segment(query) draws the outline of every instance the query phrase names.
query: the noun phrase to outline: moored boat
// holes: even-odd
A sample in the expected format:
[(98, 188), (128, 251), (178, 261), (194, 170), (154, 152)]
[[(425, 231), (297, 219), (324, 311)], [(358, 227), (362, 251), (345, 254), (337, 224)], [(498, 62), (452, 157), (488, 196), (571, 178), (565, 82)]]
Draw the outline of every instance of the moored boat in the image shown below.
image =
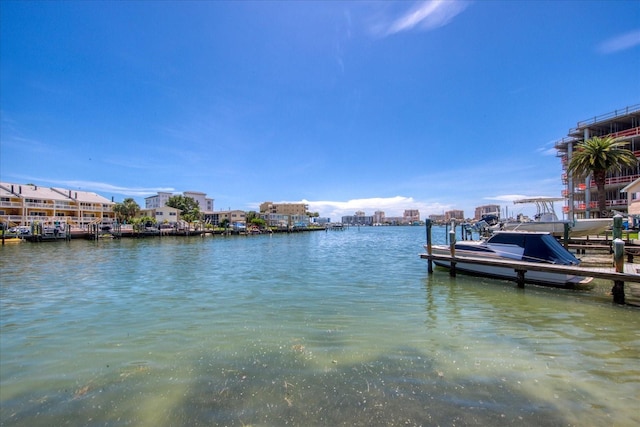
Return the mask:
[(24, 240), (22, 238), (18, 237), (6, 237), (2, 239), (2, 244), (15, 244), (24, 242)]
[(571, 237), (582, 237), (590, 235), (594, 235), (602, 233), (613, 225), (613, 220), (610, 218), (593, 218), (569, 220), (559, 219), (555, 211), (554, 202), (564, 200), (563, 198), (543, 197), (535, 197), (525, 199), (515, 200), (513, 204), (535, 204), (537, 211), (532, 221), (513, 221), (500, 223), (495, 227), (501, 230), (526, 231), (535, 231), (548, 232), (557, 237), (563, 237), (566, 223), (569, 228), (569, 233)]
[[(576, 266), (580, 264), (580, 260), (562, 246), (549, 232), (497, 231), (488, 238), (477, 241), (460, 241), (455, 244), (456, 269), (471, 274), (513, 280), (517, 280), (517, 273), (514, 268), (498, 265), (484, 265), (471, 262), (464, 262), (464, 258), (480, 258), (488, 260), (510, 260), (537, 263), (542, 263), (566, 266)], [(588, 283), (593, 278), (551, 271), (528, 271), (527, 276), (527, 281), (534, 283), (556, 286), (571, 286)], [(446, 245), (432, 245), (432, 251), (434, 255), (450, 255), (450, 247)], [(436, 265), (447, 268), (451, 267), (449, 261), (433, 260)]]

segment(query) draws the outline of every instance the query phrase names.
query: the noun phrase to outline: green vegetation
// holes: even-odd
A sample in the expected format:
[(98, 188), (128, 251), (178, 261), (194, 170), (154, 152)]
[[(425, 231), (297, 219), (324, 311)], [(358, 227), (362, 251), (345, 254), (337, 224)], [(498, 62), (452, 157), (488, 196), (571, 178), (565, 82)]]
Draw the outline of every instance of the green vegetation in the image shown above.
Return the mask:
[(113, 208), (118, 222), (130, 222), (137, 216), (140, 211), (140, 207), (137, 203), (133, 198), (127, 198), (121, 203), (116, 203)]
[(605, 185), (607, 173), (620, 171), (625, 167), (635, 167), (637, 163), (637, 159), (632, 151), (623, 147), (628, 143), (619, 141), (609, 136), (603, 137), (593, 137), (577, 145), (567, 169), (569, 173), (572, 173), (578, 176), (585, 177), (592, 173), (597, 187), (598, 205), (600, 212), (600, 217), (605, 217), (609, 216), (609, 211), (606, 206), (606, 198)]
[(252, 225), (254, 225), (261, 229), (265, 228), (266, 226), (266, 222), (264, 219), (255, 217), (248, 222)]
[(190, 197), (186, 197), (182, 195), (176, 195), (169, 198), (166, 204), (166, 206), (172, 207), (180, 210), (182, 212), (180, 214), (181, 218), (190, 224), (201, 219), (201, 213), (199, 205), (194, 199)]

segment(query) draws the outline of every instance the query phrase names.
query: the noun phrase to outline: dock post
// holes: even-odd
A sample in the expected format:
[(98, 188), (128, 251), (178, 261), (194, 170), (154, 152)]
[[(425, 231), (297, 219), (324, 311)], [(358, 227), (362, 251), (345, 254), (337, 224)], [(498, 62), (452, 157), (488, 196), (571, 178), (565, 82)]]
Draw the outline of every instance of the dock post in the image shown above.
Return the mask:
[[(450, 276), (455, 277), (456, 275), (456, 262), (452, 261), (455, 257), (455, 249), (456, 237), (455, 226), (451, 229), (453, 230), (449, 231), (450, 245), (450, 254), (452, 259), (450, 263)], [(452, 224), (453, 226), (455, 224), (453, 222)]]
[(565, 221), (564, 226), (563, 235), (564, 245), (565, 249), (568, 249), (569, 237), (569, 223), (566, 223)]
[(516, 280), (517, 284), (517, 287), (520, 288), (524, 288), (525, 286), (525, 270), (519, 269), (516, 270), (517, 276)]
[(612, 233), (613, 231), (612, 238), (613, 240), (622, 238), (622, 215), (618, 214), (616, 214), (613, 218), (613, 228)]
[[(624, 273), (624, 259), (625, 245), (623, 240), (619, 237), (614, 240), (613, 241), (614, 263), (615, 267), (615, 271), (619, 273)], [(624, 304), (625, 302), (624, 282), (619, 280), (614, 280), (614, 284), (612, 290), (613, 299), (614, 303), (620, 304)], [(614, 220), (614, 234), (615, 232), (615, 218)]]
[(425, 221), (426, 231), (427, 253), (429, 257), (427, 259), (428, 269), (428, 273), (431, 274), (433, 273), (433, 268), (431, 256), (432, 254), (432, 224), (431, 219), (426, 219)]

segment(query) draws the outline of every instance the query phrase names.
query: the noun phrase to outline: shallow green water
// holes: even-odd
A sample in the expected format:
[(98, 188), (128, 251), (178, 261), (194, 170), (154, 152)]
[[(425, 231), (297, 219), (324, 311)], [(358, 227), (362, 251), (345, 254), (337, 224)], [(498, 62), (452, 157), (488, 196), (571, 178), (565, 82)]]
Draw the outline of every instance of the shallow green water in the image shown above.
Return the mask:
[(425, 262), (418, 257), (425, 239), (423, 227), (380, 227), (269, 236), (128, 239), (96, 242), (83, 241), (14, 245), (0, 248), (0, 363), (0, 426), (103, 425), (114, 426), (309, 425), (467, 425), (630, 426), (640, 424), (640, 309), (612, 305), (606, 282), (589, 291), (571, 291), (529, 286), (520, 291), (512, 283), (460, 275), (453, 279), (439, 269), (429, 277)]

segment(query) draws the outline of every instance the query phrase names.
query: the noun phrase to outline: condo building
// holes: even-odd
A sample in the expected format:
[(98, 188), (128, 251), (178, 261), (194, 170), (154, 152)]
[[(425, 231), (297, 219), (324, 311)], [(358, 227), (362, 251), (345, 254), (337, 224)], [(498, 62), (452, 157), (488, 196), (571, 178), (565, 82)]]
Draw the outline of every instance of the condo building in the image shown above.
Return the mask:
[[(602, 137), (609, 136), (628, 143), (626, 148), (634, 152), (636, 158), (640, 158), (640, 104), (627, 107), (578, 122), (576, 127), (569, 130), (568, 135), (555, 143), (557, 155), (561, 160), (563, 170), (562, 181), (565, 187), (561, 194), (567, 200), (563, 210), (569, 219), (596, 218), (600, 210), (597, 205), (596, 184), (591, 176), (585, 177), (574, 177), (566, 171), (577, 145), (592, 137)], [(626, 168), (619, 172), (614, 172), (607, 175), (605, 189), (606, 193), (607, 209), (622, 212), (627, 212), (627, 199), (624, 193), (623, 189), (640, 177), (640, 165), (633, 168)]]
[(498, 217), (500, 216), (500, 205), (491, 204), (489, 205), (485, 205), (476, 207), (474, 217), (475, 220), (479, 220), (483, 218), (483, 216), (490, 215), (494, 215)]
[(259, 209), (261, 214), (269, 214), (292, 215), (297, 215), (302, 216), (307, 215), (308, 209), (308, 204), (302, 203), (275, 203), (268, 201), (260, 204)]
[[(173, 222), (177, 220), (178, 216), (169, 212), (165, 212), (166, 204), (170, 198), (177, 195), (169, 192), (159, 192), (155, 195), (151, 196), (145, 198), (145, 211), (152, 212), (151, 216), (155, 218), (160, 222), (163, 220), (169, 220), (169, 222)], [(186, 191), (181, 194), (185, 197), (192, 198), (198, 205), (204, 222), (213, 223), (214, 221), (214, 199), (208, 198), (206, 193), (193, 191)], [(170, 217), (166, 216), (169, 214), (173, 215)], [(164, 218), (159, 218), (163, 215), (164, 213)]]
[(0, 182), (0, 222), (8, 227), (23, 226), (29, 226), (36, 222), (44, 224), (64, 223), (70, 226), (83, 228), (91, 224), (111, 224), (115, 218), (113, 207), (115, 203), (95, 193), (91, 192), (45, 186)]

